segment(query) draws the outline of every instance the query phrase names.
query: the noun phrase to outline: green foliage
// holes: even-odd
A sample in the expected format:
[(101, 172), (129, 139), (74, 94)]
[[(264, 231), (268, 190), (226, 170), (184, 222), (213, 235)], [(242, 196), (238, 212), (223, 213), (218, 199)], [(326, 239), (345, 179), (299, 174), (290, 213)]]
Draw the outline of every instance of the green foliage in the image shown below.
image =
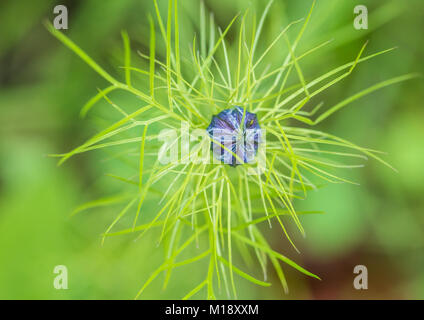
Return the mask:
[[(177, 0), (169, 0), (165, 26), (156, 1), (154, 1), (157, 22), (166, 51), (165, 61), (160, 61), (156, 52), (157, 36), (155, 23), (150, 18), (150, 55), (139, 53), (140, 57), (148, 62), (148, 70), (132, 67), (130, 41), (126, 32), (122, 32), (124, 48), (124, 82), (115, 79), (66, 36), (47, 23), (48, 30), (110, 84), (87, 102), (80, 112), (83, 117), (103, 98), (122, 115), (120, 119), (68, 153), (54, 155), (61, 164), (73, 156), (84, 152), (118, 146), (121, 154), (131, 153), (134, 144), (139, 143), (137, 181), (116, 175), (112, 176), (132, 187), (132, 192), (89, 202), (76, 209), (75, 213), (90, 208), (125, 202), (125, 205), (103, 234), (103, 241), (108, 237), (132, 233), (136, 241), (148, 232), (156, 232), (158, 242), (165, 246), (165, 261), (152, 274), (137, 293), (136, 298), (141, 297), (145, 288), (161, 274), (165, 273), (165, 288), (175, 268), (189, 266), (204, 259), (209, 260), (204, 280), (183, 298), (193, 297), (206, 287), (208, 299), (216, 298), (216, 288), (224, 286), (228, 297), (237, 297), (235, 274), (260, 286), (270, 286), (269, 282), (258, 280), (235, 262), (242, 259), (248, 267), (255, 258), (267, 280), (268, 262), (274, 267), (284, 289), (288, 290), (287, 282), (280, 261), (306, 275), (318, 279), (315, 275), (272, 248), (261, 227), (262, 222), (274, 223), (275, 219), (291, 244), (297, 250), (286, 223), (293, 221), (301, 235), (306, 234), (300, 219), (301, 214), (318, 213), (297, 211), (294, 205), (295, 199), (305, 199), (309, 190), (317, 189), (322, 182), (341, 183), (355, 183), (339, 175), (340, 169), (361, 167), (362, 163), (345, 163), (346, 159), (354, 161), (372, 158), (388, 166), (378, 151), (358, 146), (342, 138), (311, 128), (356, 100), (385, 87), (414, 78), (415, 74), (403, 75), (377, 83), (345, 99), (315, 116), (324, 106), (313, 99), (351, 75), (364, 62), (393, 51), (389, 49), (366, 55), (366, 42), (350, 62), (332, 69), (310, 80), (300, 63), (331, 42), (326, 41), (301, 53), (297, 49), (310, 21), (315, 1), (305, 19), (293, 22), (283, 29), (271, 43), (265, 45), (260, 35), (272, 2), (265, 9), (256, 27), (256, 13), (247, 12), (232, 19), (223, 31), (217, 27), (212, 16), (208, 20), (205, 8), (201, 5), (200, 26), (200, 38), (193, 37), (190, 53), (186, 55), (180, 49), (179, 13)], [(153, 143), (158, 134), (151, 127), (167, 127), (179, 129), (179, 121), (188, 121), (191, 129), (206, 128), (211, 115), (236, 104), (257, 114), (261, 127), (267, 131), (266, 166), (262, 175), (249, 175), (252, 166), (246, 165), (230, 168), (225, 165), (197, 164), (180, 162), (162, 166), (157, 162), (146, 161), (147, 156), (158, 154), (158, 146)], [(159, 193), (159, 209), (148, 223), (138, 224), (146, 199), (157, 199), (157, 194), (153, 188), (165, 179), (169, 188)], [(111, 101), (108, 95), (116, 90), (133, 95), (144, 104), (130, 114)], [(288, 50), (283, 61), (269, 61), (269, 55), (282, 37)], [(118, 222), (131, 212), (135, 213), (132, 225), (122, 230), (114, 230)], [(135, 75), (148, 77), (148, 89), (136, 86)], [(231, 30), (238, 38), (230, 46), (227, 37)], [(203, 249), (202, 254), (192, 255), (195, 245)], [(297, 31), (292, 42), (289, 33)], [(294, 29), (302, 22), (300, 30)], [(190, 256), (181, 261), (183, 255)]]

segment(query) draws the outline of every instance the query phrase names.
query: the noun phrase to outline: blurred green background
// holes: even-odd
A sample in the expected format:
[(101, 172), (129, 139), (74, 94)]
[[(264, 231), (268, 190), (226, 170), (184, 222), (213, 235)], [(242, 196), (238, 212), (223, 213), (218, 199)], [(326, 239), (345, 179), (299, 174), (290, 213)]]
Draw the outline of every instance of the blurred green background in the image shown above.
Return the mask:
[[(116, 164), (104, 160), (105, 155), (95, 152), (77, 156), (60, 167), (46, 154), (68, 151), (89, 137), (97, 127), (93, 119), (81, 120), (77, 114), (84, 103), (107, 83), (49, 34), (41, 24), (44, 19), (52, 20), (54, 5), (65, 4), (69, 12), (69, 29), (65, 33), (111, 73), (122, 77), (122, 53), (120, 31), (127, 29), (134, 49), (148, 54), (149, 32), (147, 13), (154, 13), (151, 0), (129, 0), (9, 1), (0, 2), (0, 299), (132, 299), (149, 274), (162, 262), (162, 251), (149, 236), (139, 242), (117, 237), (101, 246), (100, 237), (116, 212), (106, 208), (103, 213), (90, 211), (69, 219), (73, 209), (82, 203), (116, 190), (116, 183), (104, 177), (104, 173), (114, 171)], [(297, 240), (302, 255), (295, 254), (281, 239), (280, 230), (271, 230), (272, 246), (321, 277), (323, 281), (311, 280), (299, 273), (286, 268), (291, 293), (284, 295), (275, 275), (271, 272), (273, 287), (261, 289), (239, 280), (240, 299), (424, 299), (424, 175), (424, 139), (423, 80), (417, 79), (390, 87), (359, 100), (320, 125), (320, 129), (350, 140), (357, 144), (387, 152), (386, 159), (400, 171), (396, 174), (375, 161), (367, 161), (365, 168), (348, 172), (361, 186), (331, 185), (310, 194), (307, 200), (296, 203), (298, 209), (323, 210), (327, 214), (303, 217), (307, 238)], [(367, 53), (398, 46), (396, 51), (360, 65), (351, 76), (321, 96), (326, 106), (386, 78), (410, 72), (423, 72), (423, 55), (424, 3), (420, 0), (365, 1), (369, 11), (369, 30), (353, 29), (353, 9), (359, 1), (319, 0), (305, 35), (306, 48), (332, 38), (334, 42), (314, 59), (306, 59), (303, 64), (307, 79), (353, 59), (365, 41), (370, 40)], [(286, 23), (307, 15), (312, 1), (288, 1), (276, 0), (264, 27), (264, 37), (271, 40)], [(205, 0), (206, 8), (213, 13), (218, 24), (223, 30), (234, 15), (247, 9), (263, 12), (267, 0)], [(176, 272), (167, 290), (163, 291), (161, 281), (156, 281), (142, 296), (146, 299), (179, 299), (196, 284), (195, 278), (203, 269), (190, 270), (190, 278), (184, 270)], [(180, 4), (184, 51), (198, 28), (199, 0), (183, 0)], [(361, 291), (353, 289), (353, 267), (360, 264), (368, 267), (370, 289)], [(66, 265), (69, 273), (69, 290), (56, 290), (53, 286), (55, 265)], [(164, 13), (167, 1), (158, 0)]]

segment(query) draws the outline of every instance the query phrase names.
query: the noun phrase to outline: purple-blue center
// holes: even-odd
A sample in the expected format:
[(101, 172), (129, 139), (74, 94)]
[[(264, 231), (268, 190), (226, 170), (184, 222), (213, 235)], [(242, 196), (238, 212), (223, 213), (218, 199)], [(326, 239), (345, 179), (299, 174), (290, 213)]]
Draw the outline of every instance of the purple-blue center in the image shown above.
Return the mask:
[(252, 163), (255, 159), (261, 139), (261, 131), (256, 114), (250, 112), (238, 106), (231, 109), (226, 109), (218, 114), (213, 116), (211, 122), (206, 130), (212, 139), (211, 146), (214, 158), (220, 162), (234, 166), (246, 163)]

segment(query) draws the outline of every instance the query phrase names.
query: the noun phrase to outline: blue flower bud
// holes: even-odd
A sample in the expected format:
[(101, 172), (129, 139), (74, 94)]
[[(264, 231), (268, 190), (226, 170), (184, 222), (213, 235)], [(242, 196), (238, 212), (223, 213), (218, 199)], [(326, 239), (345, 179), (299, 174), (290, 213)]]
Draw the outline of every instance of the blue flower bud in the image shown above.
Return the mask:
[(211, 145), (211, 149), (215, 158), (221, 162), (233, 166), (253, 162), (257, 153), (259, 145), (261, 141), (261, 131), (256, 114), (246, 111), (241, 107), (238, 106), (232, 109), (228, 109), (224, 110), (217, 115), (213, 115), (211, 122), (206, 130), (212, 139)]

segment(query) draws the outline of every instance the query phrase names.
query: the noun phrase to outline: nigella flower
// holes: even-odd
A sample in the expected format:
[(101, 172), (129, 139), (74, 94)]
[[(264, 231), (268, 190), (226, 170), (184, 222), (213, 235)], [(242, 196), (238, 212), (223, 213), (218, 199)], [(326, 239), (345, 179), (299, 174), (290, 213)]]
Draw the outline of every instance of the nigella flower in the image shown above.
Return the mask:
[[(247, 14), (237, 25), (235, 16), (223, 31), (216, 26), (212, 14), (208, 23), (202, 0), (200, 19), (203, 31), (198, 39), (194, 37), (190, 52), (184, 54), (180, 47), (179, 21), (177, 1), (169, 0), (166, 28), (161, 16), (157, 0), (153, 0), (159, 25), (150, 20), (150, 38), (149, 55), (140, 53), (142, 59), (148, 60), (148, 70), (132, 67), (130, 42), (127, 34), (123, 31), (125, 81), (119, 80), (108, 73), (65, 35), (48, 23), (49, 31), (84, 60), (109, 83), (83, 107), (81, 115), (85, 115), (100, 99), (105, 98), (121, 117), (72, 151), (56, 155), (62, 163), (75, 155), (93, 150), (118, 148), (112, 158), (120, 161), (116, 170), (124, 163), (137, 170), (132, 173), (111, 174), (110, 177), (124, 184), (116, 196), (97, 199), (81, 206), (75, 212), (96, 207), (125, 203), (103, 234), (103, 238), (124, 234), (133, 235), (138, 239), (153, 228), (160, 228), (158, 240), (166, 253), (163, 264), (157, 267), (137, 293), (137, 298), (162, 272), (166, 273), (164, 288), (168, 283), (174, 268), (185, 266), (189, 280), (196, 278), (192, 264), (203, 259), (209, 259), (208, 267), (200, 271), (204, 277), (184, 298), (188, 299), (204, 290), (209, 299), (228, 297), (237, 297), (235, 274), (257, 285), (266, 286), (272, 285), (267, 280), (268, 265), (272, 264), (284, 290), (288, 290), (287, 281), (279, 261), (310, 277), (320, 278), (273, 249), (265, 232), (257, 225), (266, 221), (279, 224), (286, 237), (295, 248), (281, 215), (290, 216), (300, 232), (304, 234), (300, 215), (305, 212), (295, 210), (295, 199), (306, 197), (308, 190), (316, 189), (316, 181), (335, 182), (351, 182), (338, 174), (339, 169), (357, 167), (357, 163), (345, 164), (341, 161), (373, 158), (388, 166), (375, 150), (360, 147), (346, 140), (312, 127), (356, 100), (384, 87), (413, 78), (415, 75), (405, 75), (382, 81), (343, 100), (316, 116), (322, 104), (312, 106), (313, 98), (349, 76), (361, 63), (390, 51), (385, 50), (363, 56), (366, 43), (351, 61), (331, 69), (311, 80), (302, 69), (303, 60), (330, 41), (317, 45), (302, 53), (298, 45), (311, 17), (315, 0), (292, 44), (287, 34), (290, 28), (302, 20), (291, 22), (269, 44), (262, 34), (262, 26), (272, 5), (271, 0), (263, 11), (258, 28), (250, 28)], [(158, 155), (157, 130), (166, 128), (174, 132), (181, 127), (181, 122), (188, 123), (190, 131), (198, 130), (205, 136), (209, 135), (213, 156), (220, 165), (191, 161), (182, 146), (197, 141), (198, 136), (181, 133), (181, 149), (177, 133), (170, 148), (186, 156), (164, 166), (151, 156)], [(137, 106), (130, 108), (115, 105), (108, 96), (113, 90), (137, 98)], [(156, 53), (156, 31), (160, 27), (166, 49), (166, 61), (160, 61)], [(250, 263), (240, 263), (239, 256), (248, 262), (254, 257), (263, 274), (263, 281), (247, 273)], [(229, 46), (228, 31), (238, 25), (238, 40)], [(133, 221), (127, 228), (116, 230), (126, 224), (123, 215), (133, 215)], [(274, 47), (281, 39), (286, 40), (287, 50), (282, 53), (280, 47)], [(200, 148), (209, 152), (209, 145), (207, 140), (203, 147), (189, 149), (196, 155)], [(144, 80), (133, 77), (134, 73), (149, 77), (148, 88)], [(214, 108), (219, 112), (210, 119), (210, 108)], [(234, 256), (234, 242), (240, 250), (238, 256)], [(254, 161), (256, 156), (257, 168), (246, 164)], [(270, 52), (273, 48), (278, 50), (271, 60)], [(238, 166), (236, 170), (229, 170), (227, 165)], [(238, 57), (237, 63), (230, 63), (232, 57)], [(210, 37), (205, 35), (208, 24)], [(122, 190), (126, 187), (128, 191), (122, 196)], [(147, 220), (140, 225), (140, 217)]]
[(212, 140), (211, 147), (214, 157), (221, 162), (234, 166), (245, 163), (252, 163), (255, 159), (262, 136), (262, 134), (256, 114), (247, 111), (238, 106), (232, 109), (225, 109), (218, 114), (213, 116), (211, 122), (206, 130)]

